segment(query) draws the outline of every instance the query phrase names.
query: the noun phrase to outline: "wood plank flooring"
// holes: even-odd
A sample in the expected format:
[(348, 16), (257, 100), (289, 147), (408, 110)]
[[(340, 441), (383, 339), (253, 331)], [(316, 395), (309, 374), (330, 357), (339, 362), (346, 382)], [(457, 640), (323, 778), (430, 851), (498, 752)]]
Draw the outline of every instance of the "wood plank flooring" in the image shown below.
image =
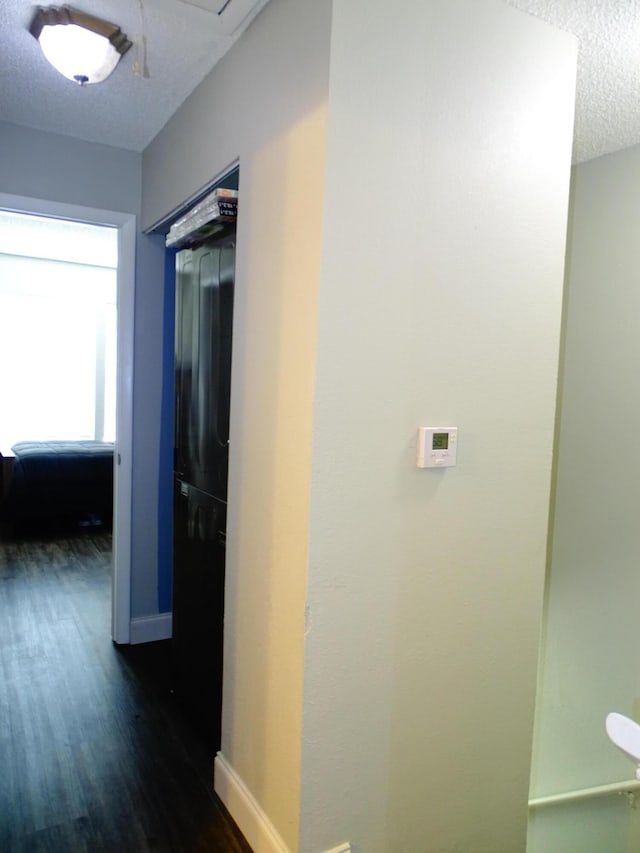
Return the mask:
[(170, 692), (168, 643), (116, 647), (109, 638), (111, 536), (100, 531), (62, 537), (45, 536), (0, 541), (0, 850), (15, 853), (96, 851), (252, 853), (213, 791), (213, 758), (175, 706)]

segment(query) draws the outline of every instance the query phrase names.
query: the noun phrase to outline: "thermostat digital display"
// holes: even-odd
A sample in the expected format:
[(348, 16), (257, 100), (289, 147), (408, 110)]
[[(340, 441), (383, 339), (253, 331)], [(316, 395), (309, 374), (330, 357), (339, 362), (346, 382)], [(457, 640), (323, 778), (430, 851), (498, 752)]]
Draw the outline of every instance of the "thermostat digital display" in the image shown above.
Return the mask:
[(449, 432), (437, 432), (433, 433), (432, 444), (432, 450), (447, 450), (449, 446)]

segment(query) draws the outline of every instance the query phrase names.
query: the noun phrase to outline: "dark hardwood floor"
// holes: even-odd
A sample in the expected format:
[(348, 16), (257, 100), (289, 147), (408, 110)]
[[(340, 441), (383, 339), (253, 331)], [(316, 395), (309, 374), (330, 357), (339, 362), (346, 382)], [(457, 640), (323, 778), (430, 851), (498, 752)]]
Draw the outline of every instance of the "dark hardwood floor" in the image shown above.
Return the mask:
[(116, 648), (110, 639), (110, 536), (100, 531), (58, 537), (33, 535), (22, 540), (0, 539), (0, 851), (16, 851), (133, 851), (211, 851), (215, 853), (252, 853), (213, 791), (213, 758), (174, 705), (169, 686), (169, 648), (166, 642)]

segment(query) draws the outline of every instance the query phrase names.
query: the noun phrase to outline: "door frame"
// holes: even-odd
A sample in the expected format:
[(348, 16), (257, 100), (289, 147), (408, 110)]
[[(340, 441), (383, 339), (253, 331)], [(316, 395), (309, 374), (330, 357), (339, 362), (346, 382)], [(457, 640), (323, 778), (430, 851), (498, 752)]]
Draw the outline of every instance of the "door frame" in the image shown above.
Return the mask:
[(112, 565), (111, 630), (113, 642), (122, 644), (130, 642), (131, 628), (131, 547), (132, 493), (133, 397), (135, 262), (135, 248), (137, 228), (136, 215), (83, 206), (0, 193), (0, 208), (16, 212), (116, 227), (118, 231), (117, 306), (117, 378), (116, 401), (116, 441), (114, 459), (114, 499)]

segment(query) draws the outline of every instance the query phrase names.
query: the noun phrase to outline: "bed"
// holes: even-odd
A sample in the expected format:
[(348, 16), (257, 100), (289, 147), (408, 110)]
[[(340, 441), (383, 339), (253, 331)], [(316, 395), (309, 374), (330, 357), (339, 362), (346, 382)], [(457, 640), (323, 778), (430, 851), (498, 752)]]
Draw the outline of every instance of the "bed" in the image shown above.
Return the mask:
[(109, 442), (87, 441), (57, 441), (39, 442), (23, 441), (12, 446), (13, 466), (10, 483), (6, 489), (2, 511), (3, 520), (13, 525), (70, 523), (85, 526), (111, 525), (113, 500), (113, 466), (114, 444)]

